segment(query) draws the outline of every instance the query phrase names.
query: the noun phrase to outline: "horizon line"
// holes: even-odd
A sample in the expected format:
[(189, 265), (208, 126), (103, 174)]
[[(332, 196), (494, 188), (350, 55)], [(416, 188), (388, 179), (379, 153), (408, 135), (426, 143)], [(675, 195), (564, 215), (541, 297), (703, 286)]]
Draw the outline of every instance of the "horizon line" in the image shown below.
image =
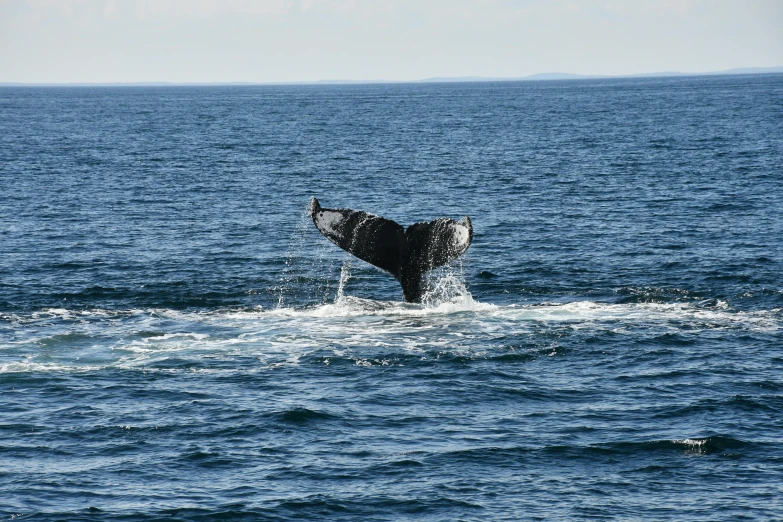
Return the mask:
[(0, 81), (0, 86), (6, 87), (63, 86), (169, 86), (252, 86), (317, 85), (376, 84), (446, 83), (512, 82), (527, 81), (588, 80), (601, 79), (651, 78), (735, 75), (750, 75), (783, 73), (783, 66), (774, 66), (770, 67), (741, 67), (717, 71), (699, 72), (688, 72), (670, 71), (612, 75), (596, 75), (552, 72), (548, 73), (539, 73), (518, 77), (451, 76), (431, 77), (421, 79), (407, 80), (363, 79), (358, 80), (346, 79), (326, 79), (306, 81), (226, 81), (204, 82), (143, 81), (105, 82), (24, 82)]

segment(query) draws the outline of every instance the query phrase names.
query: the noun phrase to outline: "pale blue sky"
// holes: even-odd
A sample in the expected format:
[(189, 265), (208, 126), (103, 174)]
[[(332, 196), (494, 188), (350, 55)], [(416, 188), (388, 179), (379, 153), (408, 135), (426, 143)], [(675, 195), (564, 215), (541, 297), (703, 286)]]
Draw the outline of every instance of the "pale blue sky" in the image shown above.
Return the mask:
[(546, 72), (565, 72), (587, 74), (629, 74), (662, 71), (700, 72), (740, 67), (783, 66), (783, 0), (282, 0), (0, 0), (0, 81), (33, 82), (232, 82), (312, 81), (322, 79), (366, 79), (411, 80), (437, 76), (473, 76), (514, 77)]

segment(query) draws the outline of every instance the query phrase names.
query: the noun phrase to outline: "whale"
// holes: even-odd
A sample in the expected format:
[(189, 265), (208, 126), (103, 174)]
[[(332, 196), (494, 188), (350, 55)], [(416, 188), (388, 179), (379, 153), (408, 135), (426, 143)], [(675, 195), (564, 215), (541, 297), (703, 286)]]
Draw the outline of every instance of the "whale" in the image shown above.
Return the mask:
[(341, 208), (322, 208), (317, 198), (311, 198), (310, 211), (313, 222), (322, 235), (341, 248), (356, 257), (390, 274), (401, 284), (404, 302), (420, 303), (426, 289), (424, 278), (429, 271), (446, 264), (462, 255), (472, 243), (473, 229), (470, 218), (466, 216), (459, 221), (448, 218), (440, 218), (432, 221), (416, 223), (405, 228), (394, 221), (364, 211)]

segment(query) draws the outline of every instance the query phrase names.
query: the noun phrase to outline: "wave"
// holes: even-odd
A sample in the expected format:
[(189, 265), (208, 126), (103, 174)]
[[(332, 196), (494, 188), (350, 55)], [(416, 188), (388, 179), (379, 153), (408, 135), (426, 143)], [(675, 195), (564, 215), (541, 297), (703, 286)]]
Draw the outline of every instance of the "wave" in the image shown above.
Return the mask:
[[(0, 372), (81, 371), (112, 368), (203, 372), (250, 371), (304, 363), (374, 365), (411, 365), (417, 360), (454, 359), (468, 361), (480, 358), (500, 364), (518, 364), (544, 356), (564, 355), (567, 351), (558, 339), (576, 338), (592, 344), (597, 339), (609, 340), (621, 336), (639, 342), (677, 348), (693, 346), (701, 334), (768, 338), (783, 329), (783, 309), (736, 311), (722, 301), (662, 303), (650, 302), (611, 303), (595, 301), (498, 305), (478, 301), (448, 280), (437, 293), (421, 304), (373, 300), (341, 295), (334, 302), (302, 308), (229, 308), (187, 311), (162, 308), (124, 310), (48, 308), (24, 314), (0, 314)], [(229, 362), (245, 357), (254, 362), (239, 369)]]
[(201, 321), (213, 318), (261, 319), (271, 317), (337, 317), (373, 315), (386, 316), (436, 316), (467, 312), (488, 316), (499, 316), (524, 320), (550, 321), (623, 319), (628, 320), (697, 319), (731, 323), (762, 323), (764, 318), (771, 318), (777, 324), (783, 308), (773, 308), (768, 310), (742, 311), (733, 310), (726, 302), (718, 299), (697, 299), (671, 302), (669, 298), (686, 292), (654, 288), (650, 289), (622, 289), (620, 302), (609, 302), (586, 300), (576, 300), (569, 302), (543, 302), (522, 304), (498, 305), (475, 300), (458, 279), (444, 276), (425, 296), (422, 304), (368, 299), (344, 295), (341, 291), (333, 302), (300, 307), (280, 306), (274, 308), (254, 307), (239, 307), (204, 309), (158, 308), (142, 308), (120, 309), (48, 307), (26, 313), (0, 313), (0, 326), (3, 322), (20, 325), (57, 320), (79, 322), (88, 322), (97, 319), (121, 319), (146, 315), (176, 318), (191, 318)]
[[(577, 301), (565, 303), (546, 302), (520, 305), (498, 305), (476, 301), (469, 295), (430, 305), (426, 305), (343, 296), (334, 302), (310, 307), (265, 309), (261, 307), (187, 311), (155, 308), (118, 310), (102, 309), (75, 310), (64, 308), (49, 308), (29, 313), (0, 313), (0, 335), (9, 330), (21, 331), (34, 327), (101, 326), (119, 332), (131, 327), (136, 335), (148, 342), (188, 337), (198, 340), (208, 337), (210, 333), (165, 331), (166, 324), (173, 322), (208, 327), (268, 324), (311, 320), (310, 324), (328, 324), (330, 319), (390, 318), (457, 319), (461, 317), (479, 321), (499, 321), (535, 324), (571, 323), (575, 329), (597, 324), (616, 325), (619, 330), (628, 325), (656, 325), (667, 331), (702, 329), (706, 330), (735, 329), (763, 332), (774, 332), (783, 328), (783, 309), (748, 311), (734, 311), (722, 302), (709, 306), (687, 303), (631, 303), (621, 304), (592, 301)], [(61, 332), (57, 335), (79, 336), (73, 332)], [(137, 327), (147, 324), (151, 328), (142, 330)], [(351, 324), (340, 320), (339, 325)]]
[(724, 435), (674, 439), (658, 439), (635, 441), (619, 441), (585, 445), (575, 444), (568, 444), (537, 446), (493, 446), (450, 450), (418, 457), (424, 461), (435, 460), (442, 465), (444, 461), (458, 461), (466, 463), (485, 463), (495, 461), (507, 463), (511, 460), (543, 453), (569, 459), (583, 459), (604, 458), (609, 455), (631, 459), (659, 453), (694, 455), (719, 455), (731, 457), (750, 451), (774, 450), (774, 443), (759, 441), (747, 441)]

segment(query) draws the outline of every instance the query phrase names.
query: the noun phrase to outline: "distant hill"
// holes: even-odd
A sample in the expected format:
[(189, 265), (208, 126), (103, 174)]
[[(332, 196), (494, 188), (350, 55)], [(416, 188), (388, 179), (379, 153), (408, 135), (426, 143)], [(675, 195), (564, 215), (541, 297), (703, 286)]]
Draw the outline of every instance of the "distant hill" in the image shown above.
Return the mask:
[(564, 73), (541, 73), (522, 77), (486, 77), (474, 76), (452, 77), (432, 77), (416, 81), (416, 83), (439, 83), (462, 82), (484, 82), (509, 81), (553, 80), (576, 79), (582, 79), (597, 78), (600, 76), (594, 76)]
[(754, 74), (766, 74), (783, 73), (783, 67), (768, 67), (764, 68), (737, 68), (720, 71), (697, 73), (670, 71), (624, 75), (587, 75), (557, 72), (547, 73), (541, 73), (520, 77), (480, 77), (476, 76), (456, 77), (436, 77), (419, 80), (419, 82), (481, 82), (504, 81), (535, 81), (558, 80), (598, 79), (617, 78), (669, 77), (684, 76), (729, 75)]
[(543, 73), (535, 74), (520, 78), (520, 80), (528, 81), (543, 80), (560, 80), (583, 79), (589, 79), (600, 78), (600, 76), (592, 75), (586, 75), (554, 72), (552, 73)]
[(752, 74), (779, 73), (783, 73), (783, 65), (782, 67), (746, 68), (735, 68), (717, 72), (711, 73), (704, 73), (707, 74)]
[(736, 68), (719, 71), (696, 73), (671, 71), (622, 75), (587, 75), (555, 72), (549, 73), (541, 73), (520, 77), (491, 77), (471, 76), (449, 77), (434, 77), (411, 81), (393, 81), (379, 79), (369, 80), (351, 80), (341, 79), (294, 82), (221, 82), (205, 83), (143, 82), (126, 82), (88, 83), (84, 82), (64, 83), (42, 83), (0, 82), (0, 86), (72, 86), (76, 87), (91, 86), (175, 86), (189, 85), (193, 86), (254, 85), (328, 85), (361, 84), (408, 83), (438, 83), (520, 81), (573, 80), (596, 79), (662, 77), (697, 76), (732, 75), (765, 74), (783, 73), (783, 66), (777, 67), (754, 67)]

